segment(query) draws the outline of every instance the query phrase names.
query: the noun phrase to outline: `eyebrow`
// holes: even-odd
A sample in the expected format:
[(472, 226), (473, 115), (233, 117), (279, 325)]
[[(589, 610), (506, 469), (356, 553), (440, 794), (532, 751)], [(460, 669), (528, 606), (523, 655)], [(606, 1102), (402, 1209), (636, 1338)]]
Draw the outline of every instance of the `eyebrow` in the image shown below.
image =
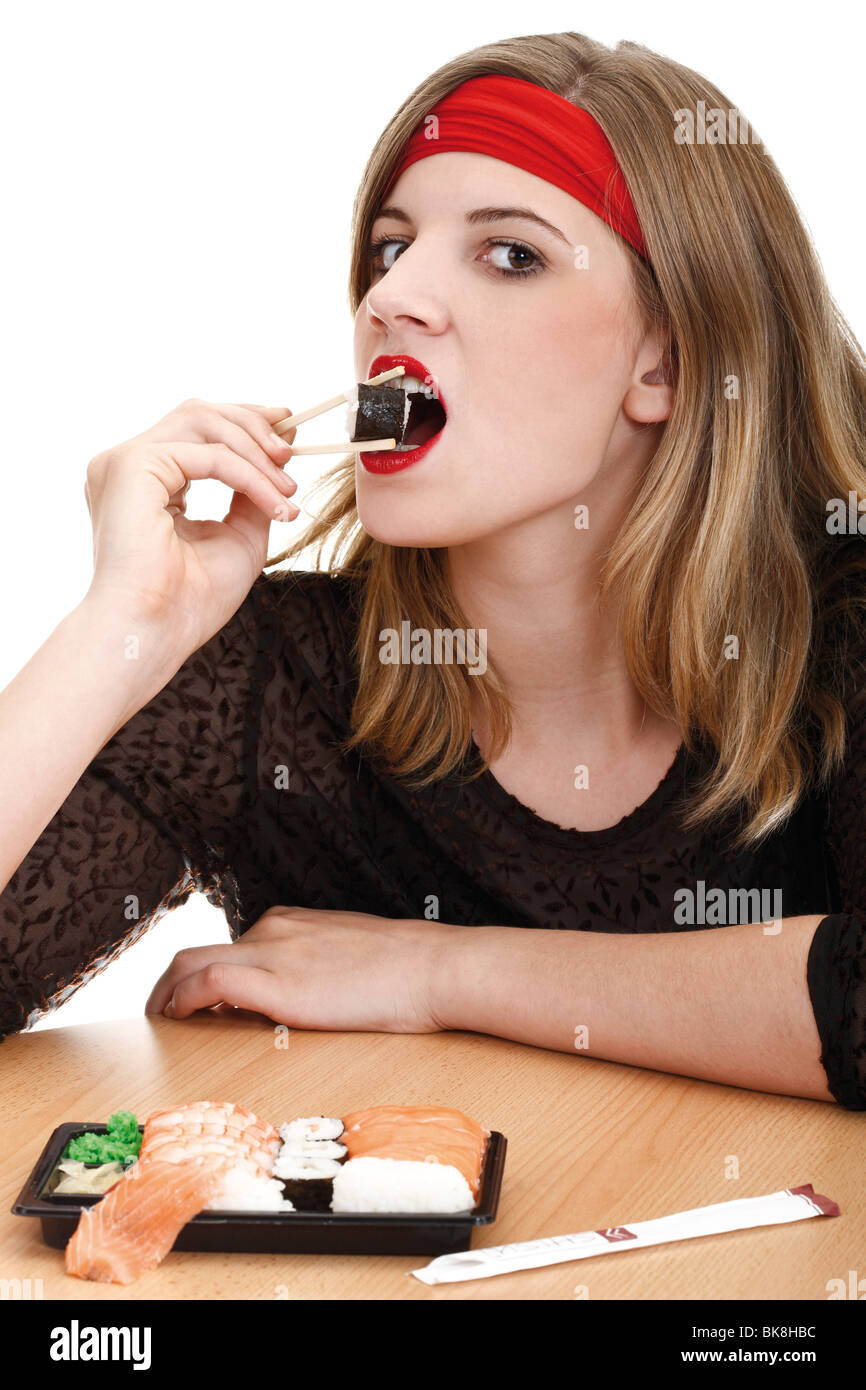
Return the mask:
[[(571, 242), (557, 227), (528, 208), (514, 207), (486, 207), (473, 210), (465, 214), (465, 220), (469, 225), (486, 224), (503, 220), (517, 220), (530, 221), (540, 226), (557, 237), (567, 245), (571, 247)], [(412, 219), (403, 209), (395, 206), (380, 208), (373, 221), (387, 217), (405, 224), (411, 223)]]

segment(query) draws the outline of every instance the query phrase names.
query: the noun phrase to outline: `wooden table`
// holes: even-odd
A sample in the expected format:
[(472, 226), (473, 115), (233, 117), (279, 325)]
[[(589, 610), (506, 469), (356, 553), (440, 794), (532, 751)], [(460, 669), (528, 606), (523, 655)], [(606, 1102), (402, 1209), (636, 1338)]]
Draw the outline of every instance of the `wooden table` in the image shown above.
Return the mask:
[[(0, 1157), (0, 1278), (41, 1279), (44, 1299), (447, 1299), (520, 1300), (827, 1299), (827, 1280), (865, 1272), (866, 1206), (862, 1182), (863, 1116), (826, 1103), (767, 1095), (545, 1050), (469, 1033), (414, 1035), (290, 1031), (284, 1048), (268, 1020), (239, 1012), (198, 1014), (182, 1022), (147, 1018), (17, 1035), (0, 1044), (0, 1102), (5, 1140)], [(39, 1223), (9, 1213), (52, 1128), (66, 1120), (104, 1121), (116, 1108), (132, 1109), (141, 1119), (154, 1109), (204, 1098), (236, 1102), (279, 1124), (294, 1115), (339, 1114), (376, 1103), (451, 1104), (507, 1136), (508, 1148), (499, 1217), (473, 1235), (473, 1245), (490, 1245), (612, 1226), (809, 1182), (840, 1205), (842, 1216), (726, 1234), (448, 1286), (427, 1287), (406, 1273), (427, 1263), (429, 1257), (169, 1253), (162, 1265), (127, 1287), (84, 1282), (66, 1276), (62, 1252), (43, 1245)]]

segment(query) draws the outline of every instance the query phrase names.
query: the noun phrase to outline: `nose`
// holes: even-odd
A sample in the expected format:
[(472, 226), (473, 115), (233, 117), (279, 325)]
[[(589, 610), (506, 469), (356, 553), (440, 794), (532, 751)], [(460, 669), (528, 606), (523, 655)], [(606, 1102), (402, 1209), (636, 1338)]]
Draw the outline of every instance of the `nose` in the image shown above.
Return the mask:
[(443, 332), (448, 323), (448, 309), (439, 287), (446, 282), (442, 265), (435, 266), (431, 255), (422, 256), (416, 243), (401, 252), (390, 268), (367, 292), (365, 306), (368, 321), (377, 331), (398, 333), (400, 329), (409, 326), (434, 334)]

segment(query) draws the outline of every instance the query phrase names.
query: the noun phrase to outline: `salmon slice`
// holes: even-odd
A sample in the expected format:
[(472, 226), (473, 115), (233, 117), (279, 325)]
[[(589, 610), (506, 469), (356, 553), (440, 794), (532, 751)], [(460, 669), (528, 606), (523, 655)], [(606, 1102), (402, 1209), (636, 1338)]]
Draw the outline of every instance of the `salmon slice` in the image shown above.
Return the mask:
[(343, 1117), (345, 1129), (340, 1141), (347, 1146), (349, 1159), (366, 1156), (422, 1161), (434, 1159), (440, 1163), (454, 1165), (467, 1180), (476, 1203), (479, 1195), (482, 1165), (490, 1132), (458, 1110), (447, 1107), (378, 1106), (354, 1112)]
[(76, 1230), (66, 1246), (66, 1273), (87, 1280), (130, 1284), (144, 1271), (156, 1267), (170, 1250), (181, 1228), (225, 1186), (226, 1159), (214, 1155), (191, 1158), (182, 1163), (140, 1158), (118, 1182), (112, 1186), (97, 1204), (83, 1210)]

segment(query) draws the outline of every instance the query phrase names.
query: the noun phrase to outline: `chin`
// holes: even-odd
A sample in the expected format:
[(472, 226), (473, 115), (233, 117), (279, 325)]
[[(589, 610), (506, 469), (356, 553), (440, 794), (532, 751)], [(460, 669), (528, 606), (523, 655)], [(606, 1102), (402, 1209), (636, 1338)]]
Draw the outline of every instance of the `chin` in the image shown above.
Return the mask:
[(366, 490), (362, 487), (357, 490), (356, 499), (359, 521), (365, 532), (374, 539), (388, 545), (419, 547), (441, 547), (454, 543), (455, 533), (460, 530), (459, 518), (437, 515), (435, 505), (421, 503), (421, 499), (401, 499), (383, 492), (373, 497), (363, 495)]
[(359, 518), (364, 531), (374, 539), (386, 545), (419, 548), (444, 548), (468, 543), (490, 534), (491, 528), (479, 524), (479, 519), (475, 516), (473, 526), (469, 517), (459, 516), (448, 518), (413, 517), (396, 515), (393, 508), (385, 509), (375, 505), (368, 508), (359, 507)]
[(443, 547), (454, 543), (454, 538), (445, 533), (441, 526), (432, 527), (429, 520), (404, 518), (386, 513), (378, 505), (367, 509), (359, 507), (359, 520), (365, 532), (374, 539), (386, 545), (419, 548)]

